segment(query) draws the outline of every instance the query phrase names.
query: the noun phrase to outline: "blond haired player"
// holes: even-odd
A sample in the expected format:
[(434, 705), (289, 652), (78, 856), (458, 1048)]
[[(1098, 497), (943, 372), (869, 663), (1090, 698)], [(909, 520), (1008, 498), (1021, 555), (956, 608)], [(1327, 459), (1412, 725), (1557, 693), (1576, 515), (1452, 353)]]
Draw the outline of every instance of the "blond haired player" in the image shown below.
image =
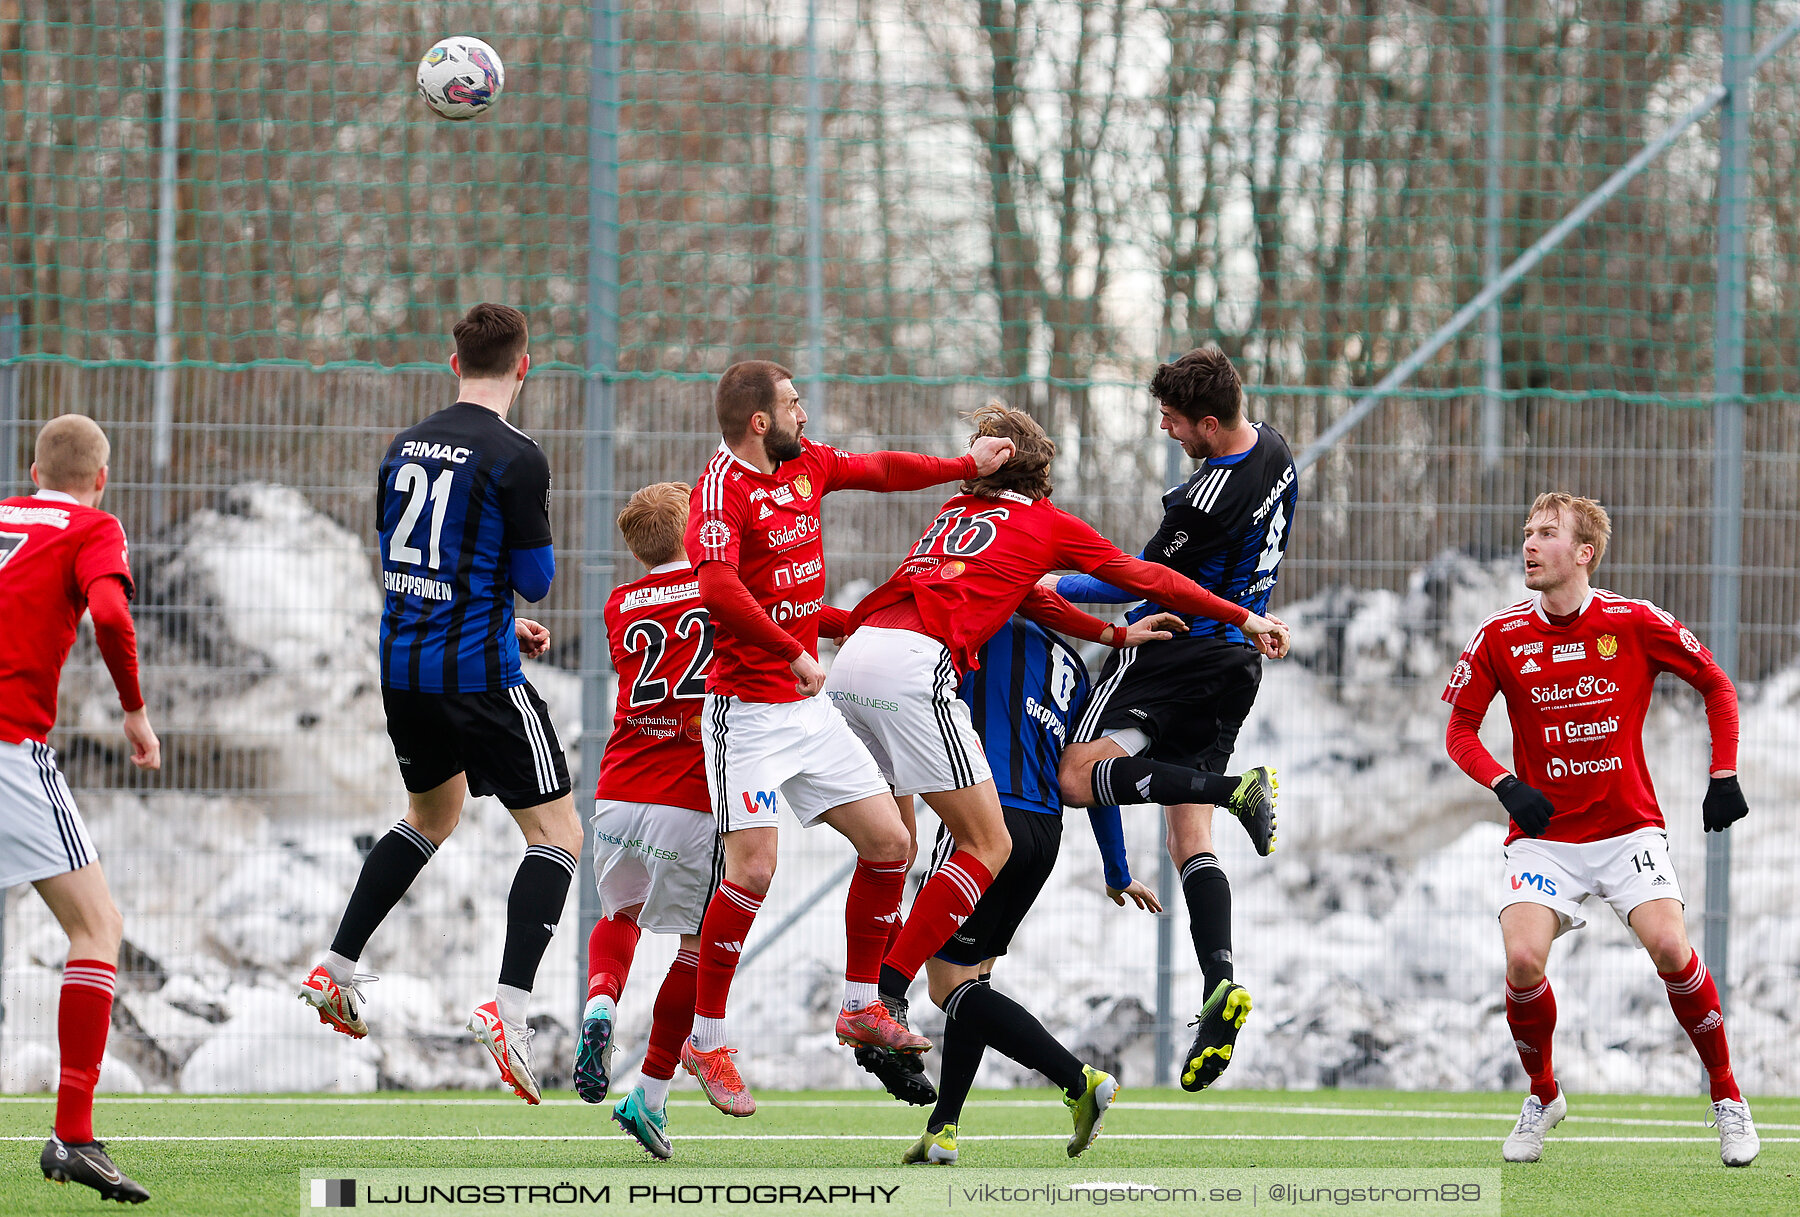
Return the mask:
[(65, 415), (48, 422), (38, 434), (31, 474), (39, 492), (0, 501), (0, 603), (5, 623), (0, 632), (0, 892), (17, 883), (32, 882), (70, 940), (57, 1014), (61, 1069), (53, 1134), (39, 1159), (46, 1179), (92, 1187), (105, 1199), (140, 1204), (149, 1192), (117, 1170), (92, 1130), (93, 1098), (110, 1024), (122, 924), (79, 810), (46, 740), (55, 720), (59, 678), (84, 613), (91, 615), (97, 643), (120, 697), (132, 763), (140, 769), (160, 769), (160, 744), (149, 722), (138, 684), (135, 631), (127, 603), (134, 591), (123, 530), (115, 517), (97, 508), (108, 479), (109, 444), (100, 426), (83, 415)]
[[(1707, 1069), (1723, 1163), (1744, 1166), (1756, 1158), (1760, 1140), (1732, 1073), (1718, 992), (1686, 935), (1681, 891), (1670, 861), (1664, 822), (1645, 761), (1642, 730), (1656, 674), (1669, 671), (1704, 694), (1712, 747), (1711, 784), (1702, 806), (1706, 831), (1723, 831), (1748, 811), (1736, 779), (1737, 699), (1731, 683), (1698, 639), (1660, 607), (1593, 588), (1590, 581), (1611, 536), (1605, 508), (1591, 499), (1555, 492), (1538, 496), (1524, 526), (1523, 558), (1526, 585), (1533, 595), (1484, 621), (1459, 658), (1443, 696), (1453, 707), (1447, 733), (1448, 753), (1469, 776), (1494, 790), (1510, 817), (1499, 918), (1506, 952), (1507, 1019), (1532, 1089), (1502, 1153), (1507, 1162), (1538, 1161), (1547, 1132), (1563, 1119), (1568, 1107), (1551, 1067), (1556, 1004), (1545, 969), (1553, 940), (1584, 925), (1583, 903), (1595, 896), (1609, 905), (1642, 943), (1664, 983), (1671, 1007)], [(1495, 694), (1504, 698), (1512, 730), (1514, 773), (1509, 773), (1483, 746), (1476, 732)]]

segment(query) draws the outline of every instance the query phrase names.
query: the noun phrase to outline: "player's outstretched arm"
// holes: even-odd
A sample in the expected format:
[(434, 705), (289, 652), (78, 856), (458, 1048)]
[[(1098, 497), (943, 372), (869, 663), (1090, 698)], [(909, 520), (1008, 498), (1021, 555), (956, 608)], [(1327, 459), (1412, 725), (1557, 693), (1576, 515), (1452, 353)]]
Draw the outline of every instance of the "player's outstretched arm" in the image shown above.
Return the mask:
[(107, 576), (94, 580), (87, 588), (90, 612), (94, 625), (96, 642), (111, 675), (125, 711), (124, 732), (133, 749), (131, 760), (136, 767), (153, 771), (160, 768), (160, 743), (150, 724), (138, 681), (137, 654), (134, 624), (130, 616), (125, 583), (119, 578)]
[(911, 452), (885, 451), (870, 453), (851, 453), (834, 450), (837, 459), (828, 490), (854, 489), (884, 492), (904, 492), (986, 475), (1000, 468), (1013, 452), (1012, 440), (983, 436), (975, 439), (969, 453), (957, 458), (939, 458)]

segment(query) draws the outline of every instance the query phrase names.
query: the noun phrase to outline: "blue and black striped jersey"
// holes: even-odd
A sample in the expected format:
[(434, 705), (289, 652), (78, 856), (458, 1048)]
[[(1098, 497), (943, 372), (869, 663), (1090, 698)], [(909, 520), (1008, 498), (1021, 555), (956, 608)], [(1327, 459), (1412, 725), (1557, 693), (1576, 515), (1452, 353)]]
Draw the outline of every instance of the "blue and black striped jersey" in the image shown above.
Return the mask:
[(551, 546), (548, 463), (537, 443), (488, 408), (460, 401), (399, 434), (388, 449), (378, 472), (377, 517), (385, 597), (380, 634), (381, 677), (385, 687), (436, 694), (502, 690), (524, 683), (514, 623), (510, 554)]
[[(1001, 803), (1016, 810), (1056, 816), (1063, 814), (1057, 767), (1090, 690), (1089, 675), (1079, 655), (1059, 638), (1033, 622), (1016, 615), (980, 648), (979, 667), (963, 679), (958, 695), (971, 707), (973, 725), (982, 741)], [(1131, 881), (1118, 806), (1088, 808), (1108, 886), (1122, 891)]]
[(959, 694), (971, 707), (973, 723), (981, 739), (1002, 803), (1017, 809), (1059, 815), (1062, 808), (1057, 772), (1061, 754), (1089, 691), (1089, 676), (1081, 659), (1070, 647), (1036, 624), (1016, 615), (980, 649), (980, 667), (963, 680)]
[[(1141, 555), (1144, 560), (1169, 566), (1220, 597), (1262, 615), (1267, 609), (1289, 539), (1297, 500), (1297, 475), (1291, 450), (1274, 427), (1259, 423), (1257, 444), (1241, 455), (1204, 460), (1190, 479), (1164, 495), (1165, 518)], [(1186, 617), (1191, 631), (1184, 638), (1222, 638), (1245, 645), (1252, 645), (1237, 626), (1205, 618)], [(1127, 615), (1134, 621), (1161, 610), (1146, 603)]]

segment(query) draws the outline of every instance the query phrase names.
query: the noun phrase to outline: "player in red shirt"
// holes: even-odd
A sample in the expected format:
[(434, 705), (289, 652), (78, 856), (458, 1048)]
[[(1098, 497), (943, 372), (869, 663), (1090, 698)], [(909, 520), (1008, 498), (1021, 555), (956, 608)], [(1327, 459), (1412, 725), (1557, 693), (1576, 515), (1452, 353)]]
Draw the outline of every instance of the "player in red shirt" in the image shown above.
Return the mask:
[[(1114, 582), (1166, 607), (1238, 625), (1274, 657), (1286, 652), (1286, 627), (1208, 592), (1170, 568), (1128, 556), (1084, 522), (1051, 504), (1049, 472), (1056, 446), (1029, 415), (994, 402), (975, 412), (976, 438), (1003, 438), (1014, 445), (1014, 456), (996, 472), (963, 482), (891, 578), (855, 608), (853, 633), (835, 663), (825, 691), (865, 744), (898, 795), (921, 795), (943, 821), (957, 847), (933, 876), (949, 875), (973, 905), (1005, 862), (1012, 847), (996, 788), (967, 707), (956, 694), (962, 677), (977, 666), (976, 652), (1021, 606), (1049, 626), (1085, 639), (1127, 646), (1169, 634), (1141, 630), (1137, 636), (1074, 609), (1036, 584), (1049, 571), (1074, 568)], [(1133, 756), (1103, 759), (1096, 773), (1094, 806), (1128, 801), (1234, 803), (1242, 790), (1260, 793), (1263, 784)], [(943, 947), (970, 909), (959, 904), (922, 908), (929, 883), (883, 961), (879, 995), (889, 1010), (904, 1009), (906, 992), (925, 959)], [(991, 990), (962, 995), (958, 1017), (975, 1021), (990, 1042), (1005, 1042), (1023, 1012)], [(1090, 1069), (1087, 1094), (1069, 1097), (1105, 1108), (1116, 1082)], [(932, 977), (931, 998), (942, 1008), (958, 987)], [(1138, 800), (1107, 796), (1139, 788)]]
[[(1760, 1149), (1754, 1124), (1732, 1074), (1717, 988), (1686, 936), (1681, 891), (1669, 860), (1664, 822), (1646, 765), (1641, 734), (1656, 674), (1670, 671), (1703, 693), (1712, 743), (1711, 782), (1703, 807), (1706, 831), (1722, 831), (1748, 812), (1736, 778), (1737, 698), (1730, 681), (1695, 636), (1656, 605), (1591, 588), (1590, 580), (1610, 537), (1610, 519), (1598, 502), (1565, 494), (1540, 494), (1527, 519), (1523, 552), (1527, 588), (1536, 594), (1485, 621), (1465, 648), (1442, 695), (1453, 707), (1446, 736), (1449, 754), (1469, 776), (1494, 790), (1510, 816), (1500, 922), (1505, 945), (1508, 1023), (1533, 1089), (1502, 1152), (1508, 1162), (1538, 1161), (1546, 1134), (1568, 1109), (1553, 1072), (1551, 1047), (1557, 1008), (1544, 970), (1553, 939), (1583, 925), (1582, 902), (1597, 895), (1630, 927), (1650, 955), (1666, 987), (1671, 1006), (1707, 1068), (1722, 1160), (1729, 1166), (1748, 1165)], [(1516, 776), (1500, 766), (1476, 734), (1496, 692), (1504, 698), (1512, 730)]]
[(656, 997), (640, 1083), (616, 1103), (612, 1118), (648, 1152), (664, 1160), (673, 1154), (666, 1132), (666, 1099), (682, 1045), (692, 1027), (700, 926), (717, 880), (720, 851), (700, 742), (706, 673), (712, 657), (712, 626), (683, 543), (691, 487), (664, 481), (634, 492), (618, 519), (620, 534), (648, 574), (615, 588), (605, 608), (607, 636), (618, 683), (615, 716), (595, 792), (594, 865), (602, 912), (588, 940), (589, 996), (575, 1068), (575, 1087), (582, 1100), (595, 1104), (607, 1098), (617, 1007), (642, 930), (679, 935), (679, 948)]
[(949, 460), (903, 452), (849, 453), (803, 439), (806, 415), (788, 369), (766, 361), (746, 361), (726, 369), (714, 393), (722, 440), (692, 496), (684, 548), (697, 563), (701, 599), (714, 622), (716, 655), (707, 683), (703, 737), (710, 792), (724, 850), (724, 875), (702, 924), (694, 1031), (683, 1047), (682, 1060), (720, 1111), (745, 1117), (755, 1105), (725, 1046), (724, 1021), (728, 992), (740, 952), (776, 868), (779, 809), (787, 806), (805, 826), (826, 823), (850, 840), (859, 856), (846, 901), (846, 986), (836, 1032), (842, 1042), (918, 1053), (930, 1045), (894, 1019), (878, 999), (876, 981), (891, 922), (898, 918), (911, 837), (892, 794), (866, 749), (819, 693), (826, 676), (815, 655), (825, 584), (819, 511), (823, 496), (844, 489), (903, 492), (994, 471), (1011, 452), (1007, 441), (983, 438), (963, 457)]
[(93, 1132), (91, 1109), (110, 1023), (122, 924), (79, 810), (47, 740), (56, 716), (58, 682), (84, 613), (91, 614), (97, 643), (119, 694), (132, 763), (140, 769), (160, 769), (160, 748), (138, 687), (135, 632), (127, 604), (134, 591), (123, 530), (115, 517), (97, 508), (108, 480), (109, 443), (98, 425), (83, 415), (63, 415), (44, 425), (37, 438), (31, 474), (39, 492), (0, 501), (0, 600), (6, 626), (0, 633), (0, 890), (27, 881), (35, 886), (70, 940), (57, 1014), (61, 1069), (54, 1128), (39, 1160), (46, 1179), (88, 1185), (107, 1199), (139, 1204), (149, 1192), (117, 1170)]

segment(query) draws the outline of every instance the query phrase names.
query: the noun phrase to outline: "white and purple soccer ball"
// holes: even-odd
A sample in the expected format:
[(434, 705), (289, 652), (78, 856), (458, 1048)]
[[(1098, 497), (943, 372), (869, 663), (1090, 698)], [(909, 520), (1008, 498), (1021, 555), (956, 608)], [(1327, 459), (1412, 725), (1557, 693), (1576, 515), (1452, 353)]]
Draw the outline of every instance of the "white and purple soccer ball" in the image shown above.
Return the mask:
[(417, 76), (418, 93), (429, 107), (442, 118), (455, 121), (471, 119), (490, 109), (504, 87), (504, 65), (492, 46), (474, 37), (454, 36), (438, 41), (420, 61)]

